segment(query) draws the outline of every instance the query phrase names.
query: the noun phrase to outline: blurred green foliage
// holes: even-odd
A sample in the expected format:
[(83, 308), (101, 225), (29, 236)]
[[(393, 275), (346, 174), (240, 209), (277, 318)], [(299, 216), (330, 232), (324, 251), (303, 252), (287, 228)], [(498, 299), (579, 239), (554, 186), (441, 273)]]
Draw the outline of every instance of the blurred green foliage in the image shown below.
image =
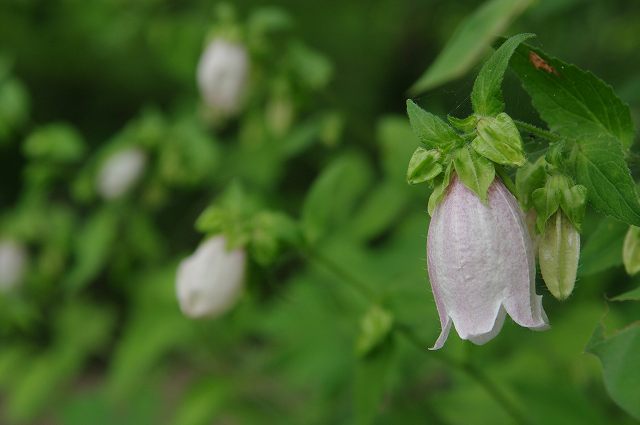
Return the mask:
[[(217, 2), (158, 0), (3, 0), (0, 4), (0, 237), (21, 241), (29, 252), (23, 285), (0, 295), (0, 424), (314, 424), (373, 423), (496, 424), (517, 422), (504, 405), (509, 405), (530, 424), (627, 424), (635, 421), (609, 398), (604, 389), (618, 386), (621, 378), (609, 355), (616, 338), (592, 333), (601, 321), (612, 330), (640, 317), (633, 301), (606, 306), (602, 295), (615, 296), (638, 286), (639, 281), (625, 276), (620, 253), (625, 230), (619, 223), (589, 215), (583, 226), (586, 240), (576, 292), (565, 304), (545, 296), (545, 305), (553, 326), (547, 333), (533, 333), (509, 324), (491, 344), (476, 348), (451, 337), (444, 355), (426, 351), (440, 329), (426, 276), (425, 251), (427, 192), (405, 184), (406, 164), (417, 143), (403, 114), (408, 90), (447, 45), (451, 51), (436, 61), (417, 101), (442, 114), (466, 115), (470, 110), (471, 71), (499, 33), (532, 32), (545, 49), (602, 77), (630, 104), (634, 120), (640, 118), (640, 32), (640, 4), (632, 1), (588, 2), (583, 0), (493, 1), (482, 9), (478, 1), (347, 0), (275, 0), (269, 8), (255, 0), (234, 1), (235, 20), (249, 41), (252, 63), (250, 94), (240, 117), (213, 123), (204, 111), (195, 83), (196, 66), (207, 36), (221, 19)], [(249, 265), (248, 289), (235, 309), (217, 320), (190, 321), (180, 313), (174, 292), (177, 262), (194, 250), (200, 238), (193, 224), (212, 201), (219, 200), (237, 183), (258, 209), (247, 236), (256, 247)], [(95, 186), (100, 167), (111, 154), (133, 146), (147, 153), (145, 173), (129, 194), (110, 202), (100, 197)], [(529, 99), (509, 72), (505, 80), (505, 102), (510, 116), (539, 123)], [(304, 236), (314, 243), (304, 252), (284, 251), (271, 233), (291, 231), (285, 214), (300, 222)], [(211, 233), (230, 212), (226, 208), (199, 230)], [(465, 18), (482, 27), (470, 35), (454, 30)], [(605, 366), (604, 378), (597, 358), (583, 352), (588, 342)], [(536, 156), (537, 140), (524, 141), (531, 157)], [(476, 17), (490, 10), (491, 22)]]

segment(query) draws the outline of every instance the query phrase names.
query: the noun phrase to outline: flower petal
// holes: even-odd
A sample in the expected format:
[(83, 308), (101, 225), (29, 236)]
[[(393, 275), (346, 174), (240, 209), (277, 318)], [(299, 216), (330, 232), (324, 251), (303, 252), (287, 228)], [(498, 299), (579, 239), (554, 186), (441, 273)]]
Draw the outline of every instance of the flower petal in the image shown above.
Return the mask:
[(543, 329), (549, 324), (541, 304), (541, 297), (535, 294), (535, 263), (533, 248), (523, 215), (515, 199), (498, 178), (494, 181), (488, 190), (488, 203), (482, 203), (478, 197), (454, 176), (447, 193), (434, 212), (430, 225), (427, 246), (429, 275), (441, 323), (442, 331), (433, 349), (441, 348), (446, 339), (452, 322), (460, 337), (481, 344), (496, 336), (500, 331), (507, 313), (519, 324), (533, 329)]

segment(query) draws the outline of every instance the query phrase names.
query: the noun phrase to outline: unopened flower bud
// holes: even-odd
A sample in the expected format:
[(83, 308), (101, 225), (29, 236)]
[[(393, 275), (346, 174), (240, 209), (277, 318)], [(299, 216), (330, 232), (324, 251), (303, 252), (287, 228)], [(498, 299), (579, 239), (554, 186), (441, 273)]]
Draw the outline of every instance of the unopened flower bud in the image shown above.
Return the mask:
[(4, 239), (0, 241), (0, 292), (6, 292), (14, 288), (22, 282), (24, 275), (27, 258), (27, 253), (22, 245), (12, 240)]
[(181, 310), (187, 316), (194, 318), (219, 316), (231, 308), (237, 300), (243, 287), (243, 281), (245, 269), (245, 251), (239, 248), (228, 251), (226, 246), (227, 242), (225, 236), (214, 236), (204, 241), (191, 256), (183, 260), (179, 266), (177, 273), (177, 295)]
[(559, 210), (547, 221), (544, 231), (539, 239), (539, 262), (542, 275), (547, 287), (554, 297), (560, 300), (566, 299), (572, 292), (575, 284), (580, 250), (580, 235), (578, 231), (564, 213)]
[(241, 44), (218, 38), (208, 44), (200, 59), (197, 70), (197, 82), (204, 102), (215, 111), (218, 111), (225, 115), (232, 115), (240, 109), (243, 94), (246, 87), (248, 78), (249, 60), (246, 48)]
[(133, 187), (140, 178), (144, 170), (146, 163), (146, 155), (140, 148), (129, 148), (110, 155), (103, 164), (97, 176), (97, 187), (98, 191), (102, 197), (108, 200), (119, 198)]
[(640, 228), (635, 226), (630, 226), (625, 236), (623, 248), (623, 262), (627, 273), (632, 276), (636, 274), (640, 271)]
[(477, 344), (486, 343), (498, 334), (508, 313), (518, 325), (538, 330), (548, 327), (547, 318), (542, 305), (542, 297), (535, 294), (535, 265), (533, 249), (524, 216), (516, 200), (499, 179), (495, 179), (490, 185), (485, 204), (454, 175), (441, 203), (435, 208), (429, 228), (427, 250), (429, 275), (442, 327), (442, 331), (433, 348), (438, 350), (445, 343), (452, 324), (462, 339), (467, 339)]

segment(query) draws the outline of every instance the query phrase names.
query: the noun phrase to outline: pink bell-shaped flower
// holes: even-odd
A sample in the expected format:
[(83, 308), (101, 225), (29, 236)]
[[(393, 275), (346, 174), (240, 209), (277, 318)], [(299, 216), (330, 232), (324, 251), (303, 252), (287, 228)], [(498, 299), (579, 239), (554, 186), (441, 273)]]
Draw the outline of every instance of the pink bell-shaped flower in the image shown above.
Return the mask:
[(441, 334), (431, 349), (438, 349), (445, 345), (452, 323), (461, 338), (480, 344), (486, 343), (499, 333), (507, 313), (519, 325), (536, 330), (542, 330), (548, 327), (548, 320), (542, 305), (542, 297), (535, 294), (535, 262), (534, 251), (524, 216), (515, 198), (497, 177), (488, 189), (488, 202), (484, 203), (454, 175), (443, 200), (436, 208), (430, 222), (427, 245), (428, 270), (442, 328)]

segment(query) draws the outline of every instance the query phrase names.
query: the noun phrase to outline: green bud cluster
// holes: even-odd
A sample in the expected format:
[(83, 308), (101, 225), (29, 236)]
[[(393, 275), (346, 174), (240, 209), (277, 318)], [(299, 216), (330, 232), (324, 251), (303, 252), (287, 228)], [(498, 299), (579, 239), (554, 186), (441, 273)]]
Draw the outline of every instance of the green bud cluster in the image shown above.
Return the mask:
[(538, 258), (541, 272), (547, 288), (557, 299), (564, 300), (572, 293), (575, 284), (580, 250), (580, 231), (585, 212), (587, 189), (581, 185), (574, 185), (571, 179), (558, 171), (558, 165), (563, 161), (562, 146), (558, 144), (549, 149), (548, 154), (533, 163), (529, 163), (519, 169), (516, 175), (516, 185), (523, 208), (527, 211), (535, 213), (536, 221), (535, 231), (540, 234), (537, 238)]
[(427, 112), (410, 100), (407, 103), (407, 110), (413, 130), (424, 145), (417, 148), (410, 160), (407, 172), (407, 180), (409, 184), (429, 183), (434, 188), (429, 201), (429, 211), (430, 215), (442, 199), (450, 182), (453, 170), (467, 188), (475, 193), (484, 203), (487, 199), (487, 192), (496, 175), (495, 165), (520, 166), (525, 163), (525, 155), (520, 134), (513, 120), (504, 111), (494, 116), (483, 116), (475, 114), (463, 119), (448, 116), (449, 124)]

